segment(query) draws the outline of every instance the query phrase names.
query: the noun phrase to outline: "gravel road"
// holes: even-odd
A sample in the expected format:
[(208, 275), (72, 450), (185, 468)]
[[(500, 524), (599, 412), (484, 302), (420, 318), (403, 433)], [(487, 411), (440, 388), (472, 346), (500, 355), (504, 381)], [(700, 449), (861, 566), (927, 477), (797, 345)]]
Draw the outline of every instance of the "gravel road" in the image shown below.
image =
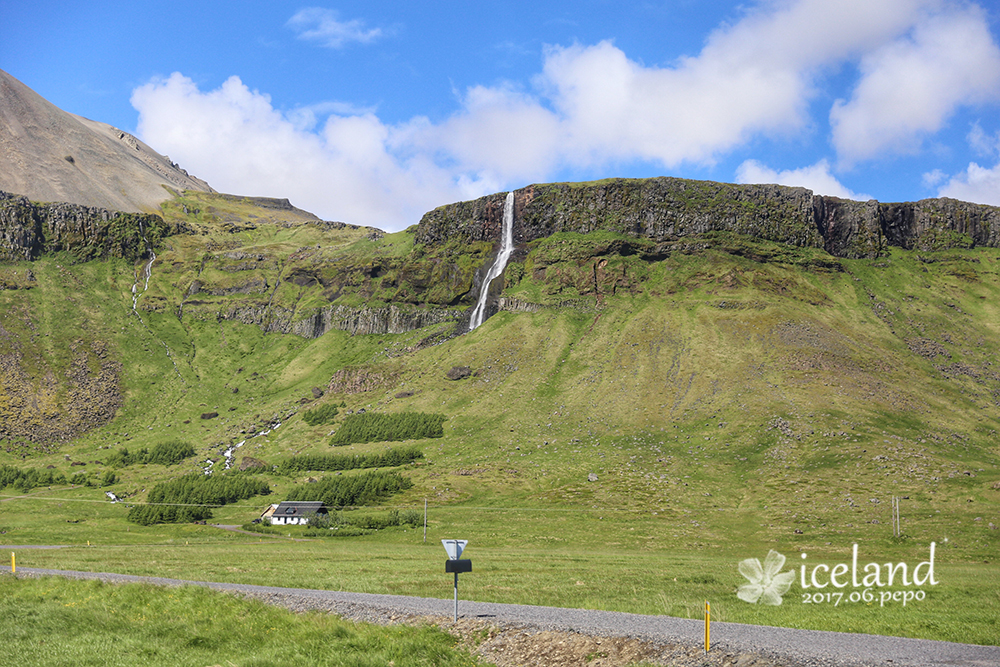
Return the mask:
[[(649, 648), (647, 661), (670, 665), (713, 665), (743, 667), (762, 665), (825, 667), (883, 666), (888, 667), (1000, 667), (1000, 647), (858, 634), (793, 629), (715, 622), (711, 626), (711, 651), (705, 654), (703, 621), (613, 612), (465, 601), (459, 600), (459, 624), (453, 624), (454, 600), (203, 582), (114, 574), (19, 568), (18, 576), (54, 575), (122, 583), (141, 582), (167, 586), (196, 585), (255, 598), (297, 611), (314, 610), (329, 611), (352, 620), (384, 624), (417, 621), (427, 619), (459, 635), (473, 626), (494, 628), (497, 635), (518, 636), (547, 636), (564, 641), (572, 637), (631, 639)], [(484, 650), (479, 651), (487, 660), (504, 663)], [(530, 664), (557, 664), (541, 661)]]

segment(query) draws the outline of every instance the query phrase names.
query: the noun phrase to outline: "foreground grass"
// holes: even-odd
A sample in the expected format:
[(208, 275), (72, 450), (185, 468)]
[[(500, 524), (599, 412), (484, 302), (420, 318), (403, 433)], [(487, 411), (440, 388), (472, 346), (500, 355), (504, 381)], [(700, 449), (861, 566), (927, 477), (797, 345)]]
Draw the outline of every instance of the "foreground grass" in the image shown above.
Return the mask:
[(315, 613), (296, 614), (277, 608), (196, 587), (166, 588), (144, 585), (112, 585), (55, 578), (25, 579), (0, 576), (0, 633), (4, 638), (4, 649), (0, 656), (0, 664), (20, 667), (68, 665), (140, 665), (198, 666), (218, 664), (258, 667), (293, 665), (311, 666), (428, 665), (455, 667), (479, 664), (467, 653), (455, 649), (455, 638), (431, 627), (383, 627), (345, 622), (332, 615)]
[[(704, 600), (710, 600), (716, 621), (930, 639), (989, 645), (1000, 645), (1000, 572), (993, 564), (950, 562), (947, 546), (939, 550), (934, 568), (939, 585), (923, 587), (926, 598), (906, 605), (876, 600), (849, 603), (846, 592), (841, 604), (806, 602), (797, 580), (779, 608), (748, 604), (736, 598), (736, 589), (745, 582), (736, 567), (746, 557), (764, 558), (767, 548), (749, 545), (741, 551), (724, 549), (700, 551), (619, 549), (613, 546), (560, 545), (552, 540), (532, 547), (493, 547), (485, 534), (458, 531), (452, 527), (448, 533), (433, 529), (425, 545), (418, 531), (389, 531), (364, 537), (301, 541), (263, 537), (213, 541), (208, 534), (191, 533), (191, 538), (157, 545), (71, 547), (54, 550), (18, 550), (17, 566), (147, 575), (183, 579), (415, 596), (448, 599), (452, 593), (452, 578), (444, 573), (441, 535), (469, 537), (468, 557), (474, 560), (474, 572), (460, 577), (460, 598), (465, 600), (604, 610), (701, 619)], [(861, 544), (861, 562), (908, 562), (910, 567), (927, 558), (927, 549), (910, 544), (880, 549)], [(809, 550), (809, 564), (850, 562), (850, 544), (844, 549)], [(797, 568), (798, 556), (790, 552), (784, 570)], [(516, 530), (530, 529), (527, 524), (511, 525)]]

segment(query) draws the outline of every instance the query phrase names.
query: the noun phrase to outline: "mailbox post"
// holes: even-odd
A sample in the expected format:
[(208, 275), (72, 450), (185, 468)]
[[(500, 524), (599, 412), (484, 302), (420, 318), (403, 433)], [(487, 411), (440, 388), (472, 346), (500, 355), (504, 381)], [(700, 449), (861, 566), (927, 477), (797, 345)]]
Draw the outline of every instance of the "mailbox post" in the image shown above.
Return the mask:
[(459, 559), (468, 542), (467, 540), (447, 539), (442, 539), (442, 543), (449, 557), (446, 561), (446, 573), (454, 573), (454, 621), (457, 622), (458, 614), (458, 574), (462, 572), (472, 572), (472, 566), (471, 560), (465, 559)]

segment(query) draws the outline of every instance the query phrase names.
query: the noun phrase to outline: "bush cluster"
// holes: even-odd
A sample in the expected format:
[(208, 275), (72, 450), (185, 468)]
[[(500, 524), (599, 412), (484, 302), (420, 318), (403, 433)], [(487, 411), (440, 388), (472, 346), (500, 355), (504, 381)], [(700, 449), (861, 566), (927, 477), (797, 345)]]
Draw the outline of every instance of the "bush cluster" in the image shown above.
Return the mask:
[(353, 536), (365, 534), (369, 531), (378, 530), (395, 526), (408, 525), (415, 527), (422, 523), (423, 517), (420, 511), (391, 509), (387, 513), (379, 514), (366, 514), (354, 516), (341, 512), (319, 515), (310, 519), (309, 528), (303, 535), (307, 536)]
[(303, 537), (355, 537), (370, 534), (370, 531), (351, 525), (345, 524), (341, 524), (331, 528), (309, 528), (303, 532)]
[(66, 484), (65, 475), (49, 470), (39, 470), (33, 469), (21, 470), (17, 468), (5, 465), (0, 465), (0, 488), (11, 486), (26, 492), (40, 486), (50, 486), (56, 484)]
[(149, 525), (161, 523), (176, 523), (206, 520), (212, 517), (211, 506), (225, 505), (257, 495), (268, 495), (271, 491), (266, 481), (243, 475), (221, 475), (207, 476), (199, 474), (191, 474), (156, 485), (149, 493), (146, 504), (134, 507), (127, 516), (128, 520), (139, 525)]
[(131, 453), (126, 447), (118, 450), (109, 456), (107, 462), (109, 466), (117, 468), (140, 464), (174, 465), (195, 454), (195, 449), (191, 444), (177, 440), (156, 444), (151, 450), (143, 448)]
[(348, 415), (341, 426), (329, 441), (332, 446), (371, 442), (398, 441), (412, 439), (444, 437), (443, 423), (446, 419), (445, 415), (414, 412), (393, 413), (395, 414), (364, 413)]
[(412, 481), (402, 475), (397, 471), (373, 471), (351, 476), (326, 477), (318, 482), (296, 487), (285, 497), (288, 501), (322, 501), (327, 508), (345, 507), (374, 504), (398, 492), (413, 487)]
[(338, 413), (338, 406), (331, 403), (309, 410), (304, 411), (302, 417), (304, 422), (310, 426), (314, 426), (331, 422)]
[(250, 532), (265, 534), (280, 534), (280, 529), (262, 521), (258, 521), (257, 523), (251, 522), (244, 523), (240, 529)]
[(326, 454), (300, 455), (284, 460), (279, 467), (279, 473), (284, 474), (289, 474), (300, 471), (334, 471), (371, 468), (392, 467), (406, 464), (423, 457), (423, 453), (415, 447), (396, 447), (381, 453), (358, 454), (352, 455)]
[(370, 530), (378, 530), (389, 527), (404, 525), (416, 526), (422, 524), (422, 514), (414, 510), (406, 510), (401, 512), (395, 508), (383, 515), (363, 515), (356, 517), (352, 517), (347, 520), (348, 523), (357, 527)]

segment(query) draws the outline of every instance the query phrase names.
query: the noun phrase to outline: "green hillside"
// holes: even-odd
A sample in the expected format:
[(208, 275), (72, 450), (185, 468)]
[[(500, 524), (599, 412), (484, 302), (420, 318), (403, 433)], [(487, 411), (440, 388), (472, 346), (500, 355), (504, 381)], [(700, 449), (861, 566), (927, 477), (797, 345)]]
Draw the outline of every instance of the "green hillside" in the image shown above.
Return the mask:
[[(462, 580), (469, 598), (697, 616), (703, 599), (718, 600), (720, 619), (998, 643), (1000, 600), (978, 591), (985, 580), (996, 590), (1000, 531), (1000, 402), (1000, 249), (890, 250), (875, 258), (853, 259), (716, 230), (668, 248), (614, 231), (561, 232), (524, 243), (505, 272), (502, 310), (469, 334), (455, 324), (474, 301), (475, 272), (490, 256), (492, 244), (471, 240), (416, 244), (416, 228), (397, 233), (282, 216), (252, 201), (192, 192), (164, 205), (164, 219), (181, 232), (162, 239), (145, 285), (145, 260), (89, 260), (65, 252), (0, 267), (0, 465), (63, 476), (41, 486), (15, 482), (0, 491), (0, 541), (12, 545), (63, 544), (70, 548), (19, 553), (24, 565), (450, 597), (439, 539), (466, 537), (477, 569)], [(335, 513), (333, 539), (298, 527), (247, 536), (197, 524), (139, 525), (128, 520), (129, 507), (145, 502), (157, 484), (204, 470), (265, 480), (272, 492), (214, 507), (208, 523), (246, 525), (272, 503), (330, 477), (368, 474), (373, 469), (303, 470), (287, 462), (299, 455), (378, 454), (401, 445), (424, 454), (389, 468), (413, 484), (364, 507)], [(880, 616), (789, 604), (767, 609), (737, 601), (738, 561), (778, 550), (797, 568), (801, 551), (813, 562), (845, 562), (856, 542), (868, 561), (925, 561), (930, 542), (936, 542), (940, 585), (924, 605)], [(366, 413), (444, 415), (443, 436), (332, 446), (332, 435), (362, 409)], [(115, 455), (177, 442), (190, 444), (197, 454), (178, 463), (122, 463)], [(899, 496), (902, 536), (894, 536), (891, 504)], [(393, 334), (391, 322), (429, 325)], [(426, 499), (430, 521), (425, 544), (421, 527)], [(303, 418), (327, 405), (326, 417)]]

